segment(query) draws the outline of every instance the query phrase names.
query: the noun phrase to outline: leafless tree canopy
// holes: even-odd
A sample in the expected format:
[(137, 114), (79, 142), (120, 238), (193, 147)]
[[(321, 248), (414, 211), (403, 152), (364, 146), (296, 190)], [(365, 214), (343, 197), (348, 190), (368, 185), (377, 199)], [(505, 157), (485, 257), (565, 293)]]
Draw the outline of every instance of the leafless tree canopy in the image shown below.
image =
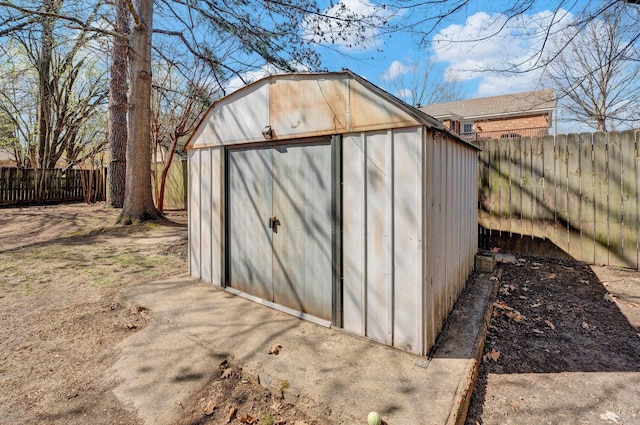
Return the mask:
[[(217, 95), (223, 95), (231, 78), (247, 81), (247, 75), (269, 64), (273, 70), (322, 70), (318, 47), (366, 45), (372, 33), (386, 35), (402, 30), (414, 34), (418, 44), (427, 44), (440, 24), (448, 23), (451, 16), (469, 14), (478, 5), (470, 0), (394, 0), (375, 6), (372, 2), (366, 12), (351, 10), (345, 3), (330, 1), (329, 5), (312, 0), (185, 0), (125, 1), (132, 18), (132, 35), (116, 24), (114, 2), (70, 0), (0, 0), (0, 47), (7, 58), (7, 39), (16, 42), (25, 50), (24, 71), (14, 63), (3, 62), (0, 66), (1, 82), (10, 90), (0, 90), (0, 122), (4, 134), (12, 133), (14, 138), (28, 140), (34, 148), (28, 156), (43, 167), (51, 164), (59, 153), (55, 140), (60, 140), (69, 155), (79, 155), (75, 135), (87, 130), (93, 117), (90, 113), (105, 100), (104, 84), (77, 94), (90, 58), (104, 58), (108, 49), (104, 35), (126, 41), (130, 46), (135, 34), (144, 24), (140, 11), (143, 5), (150, 6), (154, 25), (147, 29), (153, 33), (152, 62), (170, 64), (173, 73), (187, 82), (196, 66), (202, 66), (213, 80), (206, 85)], [(499, 64), (502, 72), (522, 72), (546, 69), (555, 81), (570, 89), (564, 96), (569, 99), (580, 90), (589, 89), (591, 96), (578, 95), (580, 100), (588, 100), (588, 105), (580, 105), (573, 99), (574, 114), (595, 121), (600, 128), (606, 128), (610, 119), (621, 121), (637, 113), (637, 98), (621, 95), (639, 92), (627, 78), (627, 85), (615, 79), (624, 72), (632, 75), (639, 60), (640, 6), (617, 0), (590, 2), (560, 0), (554, 4), (549, 21), (535, 34), (537, 47), (529, 58), (517, 58), (521, 63)], [(482, 37), (493, 37), (542, 3), (538, 0), (517, 0), (512, 2), (486, 2), (487, 13), (501, 13), (500, 23)], [(423, 89), (429, 73), (418, 70), (410, 88), (413, 103), (428, 103), (457, 97), (455, 87), (443, 87), (430, 92), (447, 93), (446, 98), (427, 98)], [(590, 42), (592, 57), (571, 57), (580, 41), (588, 37), (594, 27), (598, 27), (597, 42)], [(143, 129), (146, 149), (150, 149), (150, 114), (129, 127), (129, 133)], [(27, 76), (35, 82), (36, 93), (25, 97), (11, 81)], [(615, 10), (619, 17), (607, 43), (601, 26), (592, 24), (610, 19)], [(147, 92), (137, 92), (132, 84), (128, 103), (137, 103)], [(148, 168), (149, 155), (136, 158), (138, 168)], [(186, 99), (192, 96), (193, 83), (180, 86)], [(202, 107), (187, 112), (189, 123)], [(20, 113), (27, 107), (37, 112), (30, 116)], [(581, 66), (560, 67), (564, 60)], [(475, 43), (482, 40), (457, 40), (458, 43)], [(69, 47), (61, 52), (56, 49), (63, 42)], [(115, 49), (113, 59), (123, 55)], [(597, 61), (593, 55), (611, 59)], [(151, 68), (137, 75), (152, 74)], [(566, 23), (569, 12), (575, 18)], [(76, 113), (67, 115), (72, 105)], [(193, 127), (189, 124), (179, 124), (186, 129)], [(112, 129), (117, 118), (112, 117)]]
[(589, 22), (581, 32), (569, 32), (552, 43), (551, 52), (558, 51), (553, 60), (548, 63), (546, 74), (552, 82), (560, 102), (573, 120), (588, 123), (599, 131), (607, 131), (619, 126), (636, 126), (640, 121), (640, 59), (635, 43), (630, 44), (637, 35), (625, 22), (626, 12), (623, 5), (608, 10), (599, 17)]

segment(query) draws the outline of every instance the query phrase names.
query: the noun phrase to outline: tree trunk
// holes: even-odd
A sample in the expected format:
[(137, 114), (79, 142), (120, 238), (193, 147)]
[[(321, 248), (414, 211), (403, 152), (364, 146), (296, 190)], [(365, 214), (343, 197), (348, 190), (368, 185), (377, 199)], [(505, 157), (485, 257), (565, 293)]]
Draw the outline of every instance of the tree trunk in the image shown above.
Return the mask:
[(127, 59), (128, 41), (124, 36), (129, 33), (129, 11), (126, 0), (116, 0), (116, 12), (115, 31), (124, 37), (114, 37), (112, 51), (112, 63), (110, 73), (109, 126), (109, 148), (110, 158), (108, 174), (107, 204), (115, 208), (122, 208), (124, 203), (126, 175), (127, 118)]
[(151, 220), (157, 220), (163, 218), (155, 206), (153, 201), (151, 183), (151, 139), (150, 126), (151, 104), (151, 40), (152, 28), (153, 0), (137, 0), (135, 9), (138, 19), (131, 33), (129, 48), (129, 71), (130, 87), (128, 137), (126, 156), (126, 176), (125, 197), (122, 212), (118, 219), (118, 223), (129, 224)]
[[(38, 74), (38, 155), (35, 162), (31, 165), (36, 169), (35, 196), (36, 200), (39, 200), (42, 194), (44, 182), (44, 174), (42, 171), (47, 168), (51, 126), (51, 118), (52, 112), (51, 108), (52, 96), (52, 91), (50, 78), (53, 47), (53, 32), (54, 18), (45, 16), (42, 20), (41, 46), (38, 58), (37, 70)], [(53, 0), (47, 0), (43, 2), (44, 10), (49, 13), (55, 13), (56, 6)]]

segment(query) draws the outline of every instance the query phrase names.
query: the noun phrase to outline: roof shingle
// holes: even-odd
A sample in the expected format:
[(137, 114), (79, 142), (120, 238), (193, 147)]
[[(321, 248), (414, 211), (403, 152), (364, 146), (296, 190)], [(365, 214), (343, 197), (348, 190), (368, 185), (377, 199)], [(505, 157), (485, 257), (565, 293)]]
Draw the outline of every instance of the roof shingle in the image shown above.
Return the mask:
[(442, 118), (452, 116), (459, 116), (465, 119), (479, 118), (483, 117), (501, 115), (521, 115), (525, 113), (544, 112), (549, 111), (555, 108), (556, 104), (555, 96), (553, 90), (548, 89), (481, 98), (441, 103), (424, 106), (418, 109), (436, 118)]

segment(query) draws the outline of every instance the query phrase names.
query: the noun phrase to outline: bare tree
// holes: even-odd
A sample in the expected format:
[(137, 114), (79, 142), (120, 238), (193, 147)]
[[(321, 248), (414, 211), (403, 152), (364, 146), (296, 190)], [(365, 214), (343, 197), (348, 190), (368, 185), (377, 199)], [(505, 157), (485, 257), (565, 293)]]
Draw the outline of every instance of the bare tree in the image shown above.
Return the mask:
[(609, 9), (597, 19), (590, 21), (581, 32), (568, 32), (562, 37), (556, 40), (553, 47), (559, 52), (547, 66), (546, 72), (560, 101), (572, 120), (588, 123), (600, 132), (612, 129), (618, 123), (623, 123), (631, 126), (640, 122), (637, 112), (640, 105), (640, 56), (629, 42), (634, 35), (630, 27), (623, 22), (626, 14), (623, 6)]
[(427, 58), (416, 63), (412, 63), (405, 65), (399, 62), (394, 62), (391, 67), (381, 78), (385, 89), (406, 102), (415, 106), (419, 106), (437, 103), (459, 100), (464, 97), (462, 86), (455, 80), (447, 79), (446, 76), (442, 78), (436, 73), (434, 63)]
[(190, 73), (185, 75), (178, 71), (175, 61), (166, 59), (163, 66), (155, 65), (163, 71), (154, 73), (152, 117), (152, 137), (154, 144), (154, 158), (162, 158), (162, 169), (160, 175), (154, 174), (156, 191), (156, 204), (159, 211), (163, 213), (165, 192), (168, 173), (179, 145), (184, 143), (193, 132), (203, 116), (216, 98), (220, 97), (221, 91), (214, 77), (204, 62), (198, 61), (192, 64)]
[[(65, 37), (60, 37), (60, 32), (66, 32), (67, 28), (61, 28), (56, 17), (62, 5), (62, 1), (44, 0), (38, 10), (46, 15), (37, 15), (29, 24), (14, 30), (5, 37), (2, 49), (5, 54), (0, 61), (0, 83), (3, 87), (0, 96), (0, 107), (12, 120), (17, 130), (14, 149), (19, 166), (30, 167), (38, 170), (55, 167), (64, 154), (67, 163), (72, 163), (82, 156), (83, 145), (90, 140), (84, 138), (90, 134), (85, 128), (106, 101), (106, 91), (98, 60), (88, 54), (92, 44), (97, 41), (97, 34), (86, 32), (81, 29), (67, 32)], [(96, 16), (92, 8), (87, 19), (91, 22)], [(42, 187), (42, 181), (38, 179), (36, 189), (38, 194)]]

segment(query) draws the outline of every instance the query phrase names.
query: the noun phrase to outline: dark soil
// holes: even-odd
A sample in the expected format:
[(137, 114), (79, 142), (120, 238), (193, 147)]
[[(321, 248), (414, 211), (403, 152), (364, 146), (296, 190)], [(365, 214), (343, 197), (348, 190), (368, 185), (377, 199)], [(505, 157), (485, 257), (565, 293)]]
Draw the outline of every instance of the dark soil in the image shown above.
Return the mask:
[[(494, 306), (478, 377), (466, 421), (467, 425), (482, 424), (488, 374), (556, 373), (561, 372), (640, 372), (640, 336), (620, 310), (626, 310), (638, 315), (639, 306), (636, 302), (616, 298), (608, 289), (601, 276), (597, 276), (590, 265), (570, 260), (548, 259), (525, 257), (517, 260), (515, 264), (499, 264), (494, 277), (500, 281), (499, 292)], [(610, 274), (617, 271), (613, 268), (608, 268)]]

